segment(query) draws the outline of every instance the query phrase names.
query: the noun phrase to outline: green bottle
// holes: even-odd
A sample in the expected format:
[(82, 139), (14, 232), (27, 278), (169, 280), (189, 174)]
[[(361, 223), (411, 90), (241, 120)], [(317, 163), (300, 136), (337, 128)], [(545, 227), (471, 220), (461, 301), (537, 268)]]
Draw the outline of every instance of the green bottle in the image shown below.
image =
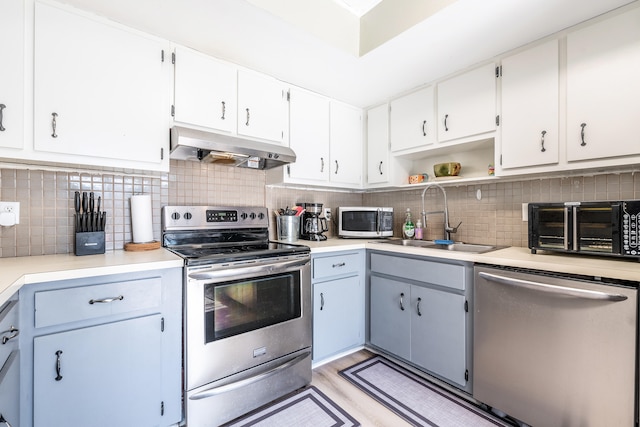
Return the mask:
[(407, 208), (406, 213), (406, 218), (403, 227), (403, 238), (408, 239), (413, 239), (415, 234), (415, 226), (411, 218), (411, 215), (410, 208)]

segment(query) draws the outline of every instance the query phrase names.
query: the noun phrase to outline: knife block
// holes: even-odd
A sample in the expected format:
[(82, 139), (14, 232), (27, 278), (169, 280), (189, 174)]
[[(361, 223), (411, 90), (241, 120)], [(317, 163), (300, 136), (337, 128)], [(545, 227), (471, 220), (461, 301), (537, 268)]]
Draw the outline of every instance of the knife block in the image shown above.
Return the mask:
[(75, 232), (75, 255), (79, 256), (83, 255), (104, 254), (105, 252), (105, 231), (98, 231), (94, 232)]

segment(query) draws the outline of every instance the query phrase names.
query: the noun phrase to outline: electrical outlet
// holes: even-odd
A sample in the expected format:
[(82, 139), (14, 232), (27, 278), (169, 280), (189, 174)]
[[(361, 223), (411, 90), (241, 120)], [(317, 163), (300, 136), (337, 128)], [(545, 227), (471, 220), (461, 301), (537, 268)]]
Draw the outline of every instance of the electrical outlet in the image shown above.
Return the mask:
[(0, 214), (2, 222), (12, 223), (9, 225), (19, 224), (20, 212), (20, 202), (4, 202), (0, 201)]
[(323, 208), (324, 212), (324, 216), (327, 220), (331, 220), (332, 216), (332, 213), (331, 208)]

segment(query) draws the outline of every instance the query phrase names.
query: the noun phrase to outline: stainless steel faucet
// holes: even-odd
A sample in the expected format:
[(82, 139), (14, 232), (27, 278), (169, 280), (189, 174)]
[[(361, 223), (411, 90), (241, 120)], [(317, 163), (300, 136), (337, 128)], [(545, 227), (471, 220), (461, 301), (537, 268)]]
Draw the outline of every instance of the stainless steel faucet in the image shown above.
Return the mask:
[[(451, 240), (451, 233), (457, 233), (458, 227), (462, 224), (462, 220), (456, 227), (450, 227), (449, 222), (449, 218), (447, 198), (446, 192), (443, 187), (436, 183), (427, 183), (423, 191), (421, 196), (422, 206), (422, 210), (421, 214), (423, 226), (426, 227), (427, 225), (427, 218), (426, 218), (428, 214), (443, 213), (444, 217), (444, 239)], [(437, 211), (425, 212), (425, 206), (424, 199), (426, 191), (432, 187), (436, 187), (441, 190), (444, 198), (444, 211)]]

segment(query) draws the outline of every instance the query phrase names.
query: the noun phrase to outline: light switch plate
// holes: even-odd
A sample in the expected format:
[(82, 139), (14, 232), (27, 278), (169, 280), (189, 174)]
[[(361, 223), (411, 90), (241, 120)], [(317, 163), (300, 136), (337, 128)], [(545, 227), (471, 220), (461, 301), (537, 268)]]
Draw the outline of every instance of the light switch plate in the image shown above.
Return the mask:
[(324, 212), (324, 216), (327, 220), (331, 220), (332, 215), (331, 208), (323, 208)]
[(528, 203), (522, 203), (522, 221), (528, 221)]
[(19, 224), (20, 212), (20, 202), (4, 202), (0, 201), (0, 216), (2, 214), (4, 219), (11, 219), (12, 224)]

